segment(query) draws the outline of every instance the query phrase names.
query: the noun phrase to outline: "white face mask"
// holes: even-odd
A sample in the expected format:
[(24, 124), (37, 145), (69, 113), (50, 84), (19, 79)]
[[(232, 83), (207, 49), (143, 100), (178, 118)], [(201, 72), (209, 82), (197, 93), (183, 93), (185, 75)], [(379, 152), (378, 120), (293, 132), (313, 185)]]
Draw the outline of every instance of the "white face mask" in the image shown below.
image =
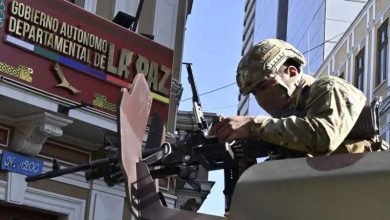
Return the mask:
[(281, 77), (280, 74), (285, 74), (279, 72), (275, 74), (272, 74), (275, 80), (282, 86), (287, 90), (287, 95), (291, 98), (293, 93), (298, 86), (302, 78), (302, 74), (299, 74), (296, 78), (293, 84), (289, 87), (284, 81)]

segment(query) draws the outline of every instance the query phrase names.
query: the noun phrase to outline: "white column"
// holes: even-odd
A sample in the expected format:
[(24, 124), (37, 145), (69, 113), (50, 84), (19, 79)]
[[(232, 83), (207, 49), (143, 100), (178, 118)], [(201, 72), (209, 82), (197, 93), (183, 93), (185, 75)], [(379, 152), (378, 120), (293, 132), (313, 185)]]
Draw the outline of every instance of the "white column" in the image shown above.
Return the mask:
[(375, 23), (372, 19), (369, 25), (369, 32), (368, 36), (372, 37), (371, 38), (371, 42), (368, 42), (368, 45), (371, 45), (371, 54), (370, 58), (371, 62), (371, 65), (368, 72), (370, 73), (370, 83), (371, 91), (369, 91), (369, 97), (368, 97), (370, 101), (373, 100), (373, 96), (376, 82), (375, 78), (376, 74), (375, 70), (376, 62), (374, 58), (375, 56), (376, 50), (376, 46), (375, 41), (376, 43)]
[(139, 2), (139, 0), (116, 0), (115, 4), (114, 15), (114, 16), (116, 15), (118, 11), (122, 11), (135, 17), (138, 8)]
[(97, 0), (85, 0), (85, 2), (84, 9), (92, 13), (96, 13)]
[(178, 9), (179, 4), (178, 0), (157, 0), (156, 3), (156, 8), (154, 24), (155, 29), (154, 30), (155, 41), (169, 48), (173, 49), (175, 44), (176, 28)]
[[(369, 97), (370, 95), (368, 90), (369, 80), (368, 80), (369, 78), (368, 73), (369, 75), (369, 71), (368, 71), (370, 67), (369, 64), (369, 57), (368, 55), (370, 51), (369, 50), (369, 34), (370, 33), (366, 34), (365, 39), (363, 40), (365, 44), (364, 44), (365, 49), (364, 60), (364, 71), (363, 69), (364, 77), (364, 87), (363, 91), (366, 96)], [(372, 73), (371, 74), (372, 76)]]

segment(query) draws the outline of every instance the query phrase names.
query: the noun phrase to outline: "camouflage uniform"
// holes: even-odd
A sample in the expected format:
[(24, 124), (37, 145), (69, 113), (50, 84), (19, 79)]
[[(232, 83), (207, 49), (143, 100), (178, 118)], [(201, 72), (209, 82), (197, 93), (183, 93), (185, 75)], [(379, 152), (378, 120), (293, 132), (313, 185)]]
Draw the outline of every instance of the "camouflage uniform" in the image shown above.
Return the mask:
[(274, 39), (269, 39), (261, 42), (253, 47), (240, 61), (237, 72), (237, 83), (242, 94), (247, 95), (261, 82), (272, 77), (282, 86), (286, 88), (291, 101), (283, 113), (276, 118), (257, 116), (252, 122), (250, 130), (252, 136), (271, 143), (312, 155), (328, 155), (332, 153), (353, 153), (371, 151), (372, 139), (359, 138), (351, 140), (346, 138), (356, 122), (366, 102), (366, 97), (362, 92), (347, 82), (337, 77), (327, 76), (316, 80), (312, 77), (301, 73), (295, 82), (293, 88), (289, 87), (275, 74), (285, 62), (290, 59), (303, 66), (305, 62), (304, 56), (293, 46), (283, 41)]
[[(272, 118), (259, 116), (255, 118), (251, 128), (251, 135), (271, 143), (314, 155), (326, 154), (330, 154), (334, 152), (343, 153), (350, 153), (370, 151), (371, 140), (345, 140), (358, 118), (366, 102), (366, 98), (362, 92), (344, 80), (331, 76), (327, 76), (317, 80), (308, 85), (311, 82), (302, 83), (298, 88), (299, 92), (295, 96), (296, 100), (290, 104), (290, 108), (285, 111), (292, 114), (290, 116), (281, 118)], [(305, 89), (300, 88), (305, 85)]]

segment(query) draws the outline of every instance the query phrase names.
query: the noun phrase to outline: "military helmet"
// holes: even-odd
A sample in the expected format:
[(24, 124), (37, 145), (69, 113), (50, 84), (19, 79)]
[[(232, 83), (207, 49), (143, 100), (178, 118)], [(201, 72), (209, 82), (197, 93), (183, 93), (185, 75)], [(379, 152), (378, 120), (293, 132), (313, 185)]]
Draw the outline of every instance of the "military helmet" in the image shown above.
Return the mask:
[(305, 59), (302, 53), (290, 44), (284, 41), (276, 39), (267, 39), (255, 45), (249, 50), (247, 54), (243, 56), (238, 66), (237, 71), (236, 80), (241, 93), (247, 96), (262, 80), (269, 78), (272, 74), (277, 72), (284, 63), (289, 59), (293, 60), (302, 66), (305, 64)]

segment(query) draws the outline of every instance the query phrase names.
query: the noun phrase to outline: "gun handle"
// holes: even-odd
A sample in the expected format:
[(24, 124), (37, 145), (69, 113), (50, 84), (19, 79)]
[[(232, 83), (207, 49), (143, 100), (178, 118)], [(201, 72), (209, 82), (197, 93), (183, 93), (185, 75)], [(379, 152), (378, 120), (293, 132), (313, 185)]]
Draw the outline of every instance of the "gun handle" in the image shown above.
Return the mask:
[(238, 166), (236, 161), (231, 157), (229, 153), (226, 152), (224, 163), (224, 170), (225, 188), (223, 192), (225, 196), (225, 213), (228, 213), (230, 209), (230, 206), (235, 186), (239, 178)]

